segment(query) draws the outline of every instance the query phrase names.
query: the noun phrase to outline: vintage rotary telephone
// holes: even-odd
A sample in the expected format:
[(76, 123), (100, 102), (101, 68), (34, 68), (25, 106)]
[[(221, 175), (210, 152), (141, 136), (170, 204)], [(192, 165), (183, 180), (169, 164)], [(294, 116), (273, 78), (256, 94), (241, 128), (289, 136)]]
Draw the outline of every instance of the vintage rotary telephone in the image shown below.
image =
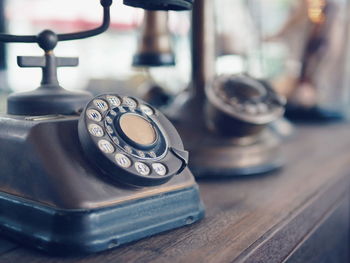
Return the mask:
[[(187, 166), (188, 155), (177, 132), (170, 122), (158, 110), (136, 98), (125, 95), (115, 94), (101, 95), (93, 99), (88, 93), (73, 93), (60, 87), (57, 80), (57, 67), (78, 65), (78, 59), (55, 57), (53, 50), (58, 42), (89, 37), (102, 33), (109, 26), (111, 0), (100, 0), (104, 10), (103, 24), (97, 29), (77, 33), (56, 35), (53, 31), (45, 30), (37, 36), (17, 36), (0, 34), (0, 42), (24, 42), (37, 43), (45, 52), (45, 57), (18, 57), (18, 64), (22, 67), (41, 67), (43, 71), (42, 85), (36, 91), (11, 95), (8, 99), (8, 114), (0, 116), (0, 167), (1, 171), (0, 184), (0, 228), (2, 234), (26, 244), (53, 253), (88, 253), (106, 250), (148, 236), (192, 223), (202, 218), (204, 213), (197, 186)], [(192, 1), (180, 0), (124, 0), (126, 4), (151, 9), (178, 9), (190, 8)]]
[(279, 119), (284, 114), (285, 99), (278, 95), (266, 82), (254, 79), (245, 75), (224, 75), (216, 78), (205, 90), (205, 94), (201, 96), (188, 93), (182, 93), (168, 110), (168, 114), (184, 140), (184, 144), (191, 154), (190, 166), (196, 177), (204, 177), (213, 178), (239, 176), (265, 173), (280, 168), (283, 163), (280, 150), (281, 136), (270, 127), (271, 123)]
[[(191, 154), (190, 166), (196, 177), (210, 177), (214, 178), (247, 175), (267, 172), (281, 167), (282, 163), (280, 151), (280, 144), (281, 138), (271, 127), (276, 120), (280, 119), (284, 112), (285, 99), (277, 94), (265, 81), (258, 80), (246, 75), (239, 75), (235, 76), (225, 75), (214, 78), (214, 37), (213, 0), (195, 0), (193, 12), (192, 49), (192, 84), (188, 90), (178, 95), (173, 104), (166, 108), (165, 112), (170, 118), (180, 133), (186, 147)], [(153, 34), (153, 38), (159, 38), (159, 34)], [(151, 60), (147, 66), (152, 66)], [(158, 50), (159, 56), (163, 53)]]

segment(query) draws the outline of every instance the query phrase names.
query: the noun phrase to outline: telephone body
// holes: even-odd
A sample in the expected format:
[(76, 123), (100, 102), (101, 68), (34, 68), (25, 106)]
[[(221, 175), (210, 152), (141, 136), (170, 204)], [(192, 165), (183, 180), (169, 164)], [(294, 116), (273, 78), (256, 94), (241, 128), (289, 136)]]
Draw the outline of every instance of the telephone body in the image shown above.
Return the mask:
[(99, 96), (90, 101), (80, 115), (15, 116), (5, 115), (0, 117), (0, 166), (2, 171), (0, 179), (0, 207), (1, 211), (0, 228), (4, 234), (21, 242), (54, 253), (90, 253), (112, 248), (148, 236), (174, 228), (190, 224), (202, 218), (204, 213), (197, 186), (187, 166), (188, 155), (175, 128), (159, 111), (135, 98), (113, 94)]

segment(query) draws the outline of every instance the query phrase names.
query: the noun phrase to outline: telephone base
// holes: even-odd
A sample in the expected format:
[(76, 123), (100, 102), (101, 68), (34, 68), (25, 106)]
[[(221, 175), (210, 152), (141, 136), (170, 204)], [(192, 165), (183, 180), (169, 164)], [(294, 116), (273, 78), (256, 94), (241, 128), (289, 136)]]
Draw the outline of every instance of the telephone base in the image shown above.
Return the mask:
[(0, 118), (0, 233), (23, 244), (55, 254), (82, 254), (102, 251), (165, 231), (194, 223), (204, 216), (204, 210), (194, 178), (188, 168), (164, 184), (152, 187), (133, 187), (119, 184), (97, 170), (85, 157), (78, 138), (78, 124), (79, 116), (49, 116), (31, 117), (6, 115)]
[(194, 186), (189, 188), (123, 203), (119, 205), (89, 210), (64, 210), (52, 208), (0, 192), (0, 208), (2, 212), (0, 219), (0, 228), (1, 234), (21, 243), (55, 255), (84, 254), (93, 253), (121, 246), (121, 245), (176, 228), (189, 225), (203, 218), (204, 210), (199, 199), (198, 188)]
[[(197, 137), (203, 143), (195, 144), (188, 143), (186, 146), (191, 154), (190, 166), (191, 170), (197, 178), (219, 178), (255, 175), (268, 173), (280, 169), (284, 163), (281, 152), (281, 138), (274, 132), (267, 129), (261, 136), (254, 138), (243, 138), (239, 140), (234, 140), (227, 138), (221, 137), (208, 133), (204, 133)], [(187, 137), (181, 134), (184, 142), (194, 142), (193, 138)], [(182, 130), (177, 127), (180, 133)]]

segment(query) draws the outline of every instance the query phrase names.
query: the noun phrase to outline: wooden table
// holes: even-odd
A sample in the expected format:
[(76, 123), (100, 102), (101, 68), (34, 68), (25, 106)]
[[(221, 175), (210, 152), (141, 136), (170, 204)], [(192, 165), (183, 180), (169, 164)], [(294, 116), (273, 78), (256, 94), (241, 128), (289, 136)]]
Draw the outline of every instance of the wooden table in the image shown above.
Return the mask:
[(50, 257), (3, 240), (0, 243), (0, 262), (41, 262), (45, 263), (56, 262), (223, 262), (337, 262), (349, 262), (349, 212), (350, 152), (350, 124), (338, 124), (326, 126), (305, 126), (298, 128), (296, 135), (286, 145), (286, 155), (287, 164), (284, 170), (270, 175), (249, 177), (231, 180), (213, 181), (203, 181), (199, 183), (202, 195), (207, 211), (207, 217), (202, 221), (194, 225), (169, 232), (100, 254), (77, 258), (66, 258)]

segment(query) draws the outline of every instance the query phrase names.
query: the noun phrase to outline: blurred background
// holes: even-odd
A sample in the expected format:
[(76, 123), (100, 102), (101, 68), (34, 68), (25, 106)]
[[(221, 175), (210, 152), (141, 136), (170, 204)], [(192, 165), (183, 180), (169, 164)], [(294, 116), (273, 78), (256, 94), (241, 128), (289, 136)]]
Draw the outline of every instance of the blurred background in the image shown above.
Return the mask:
[[(190, 17), (189, 12), (170, 12), (168, 21), (174, 50), (176, 54), (177, 62), (175, 67), (168, 68), (166, 67), (150, 69), (132, 67), (132, 60), (137, 48), (138, 33), (142, 24), (144, 10), (131, 8), (122, 4), (122, 1), (115, 1), (111, 9), (112, 23), (108, 32), (97, 37), (84, 40), (60, 43), (55, 50), (56, 56), (80, 56), (80, 65), (76, 68), (59, 68), (59, 75), (60, 85), (67, 89), (89, 89), (97, 93), (114, 88), (130, 89), (132, 93), (139, 88), (149, 79), (156, 80), (171, 92), (176, 92), (189, 82), (190, 74), (190, 50), (189, 45)], [(100, 25), (102, 18), (102, 11), (98, 0), (66, 0), (58, 1), (36, 0), (15, 0), (7, 1), (1, 0), (4, 9), (5, 21), (4, 29), (11, 34), (37, 34), (47, 28), (59, 33), (71, 32), (90, 29)], [(1, 59), (5, 64), (1, 70), (1, 83), (0, 87), (3, 93), (15, 91), (27, 91), (38, 87), (41, 80), (41, 73), (39, 69), (22, 69), (17, 66), (16, 56), (23, 55), (42, 55), (41, 49), (35, 44), (6, 44), (5, 52), (1, 53)], [(2, 96), (1, 110), (4, 111), (5, 95)]]
[(277, 91), (288, 98), (287, 116), (296, 117), (308, 117), (321, 120), (342, 119), (348, 115), (349, 95), (349, 58), (349, 0), (244, 0), (238, 1), (216, 0), (217, 34), (217, 44), (218, 50), (217, 73), (229, 73), (246, 72), (253, 76), (269, 80)]
[[(215, 0), (216, 40), (216, 74), (233, 73), (247, 73), (255, 77), (269, 80), (277, 91), (286, 96), (289, 101), (289, 110), (302, 109), (302, 112), (316, 112), (315, 119), (319, 113), (342, 118), (348, 116), (349, 94), (349, 51), (348, 39), (349, 33), (349, 4), (347, 0)], [(57, 56), (80, 56), (80, 64), (78, 68), (60, 69), (59, 78), (63, 87), (67, 89), (88, 89), (96, 93), (117, 89), (125, 89), (139, 94), (146, 83), (155, 82), (171, 94), (175, 94), (187, 87), (190, 82), (191, 64), (190, 32), (191, 28), (190, 12), (170, 12), (168, 22), (173, 47), (176, 57), (176, 67), (132, 68), (132, 59), (136, 51), (144, 14), (142, 10), (124, 6), (121, 1), (117, 1), (112, 7), (112, 25), (108, 32), (97, 37), (79, 41), (60, 43), (56, 50)], [(100, 23), (102, 14), (97, 0), (54, 1), (40, 0), (1, 0), (5, 22), (2, 26), (5, 31), (14, 34), (36, 34), (44, 29), (49, 28), (59, 33), (77, 31), (95, 27)], [(9, 44), (1, 53), (1, 90), (3, 94), (13, 91), (24, 91), (33, 89), (40, 85), (41, 72), (37, 69), (20, 69), (16, 63), (16, 55), (41, 55), (41, 50), (34, 44)], [(1, 109), (4, 110), (5, 95), (1, 95)]]

